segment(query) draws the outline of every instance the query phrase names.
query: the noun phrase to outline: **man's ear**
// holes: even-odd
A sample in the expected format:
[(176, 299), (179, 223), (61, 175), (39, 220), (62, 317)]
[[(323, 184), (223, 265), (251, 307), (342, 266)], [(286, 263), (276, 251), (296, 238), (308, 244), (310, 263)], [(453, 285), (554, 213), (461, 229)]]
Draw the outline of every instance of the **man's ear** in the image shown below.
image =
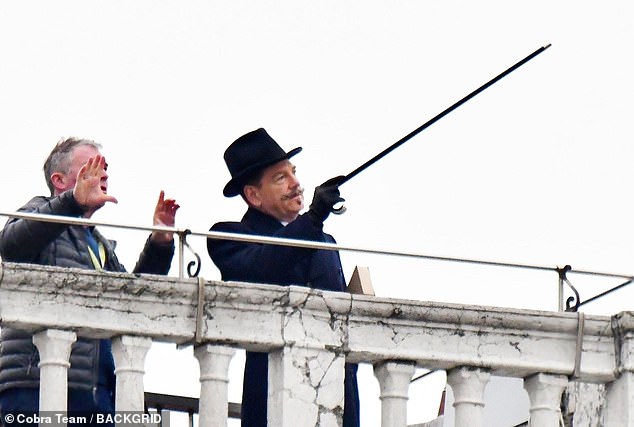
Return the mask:
[(246, 200), (249, 205), (256, 207), (260, 207), (262, 202), (259, 193), (258, 187), (251, 185), (245, 185), (243, 188), (244, 195)]
[(62, 190), (66, 188), (66, 184), (67, 176), (64, 174), (60, 172), (56, 172), (51, 175), (51, 181), (55, 190), (55, 194), (59, 194)]

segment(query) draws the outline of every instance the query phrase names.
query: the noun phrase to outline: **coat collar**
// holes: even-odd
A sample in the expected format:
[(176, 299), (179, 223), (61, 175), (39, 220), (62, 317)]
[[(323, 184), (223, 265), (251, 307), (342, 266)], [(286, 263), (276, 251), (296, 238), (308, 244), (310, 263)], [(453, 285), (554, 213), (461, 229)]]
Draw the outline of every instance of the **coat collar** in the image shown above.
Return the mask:
[(242, 219), (242, 222), (257, 230), (259, 234), (271, 235), (275, 233), (285, 226), (277, 219), (254, 208), (249, 207)]

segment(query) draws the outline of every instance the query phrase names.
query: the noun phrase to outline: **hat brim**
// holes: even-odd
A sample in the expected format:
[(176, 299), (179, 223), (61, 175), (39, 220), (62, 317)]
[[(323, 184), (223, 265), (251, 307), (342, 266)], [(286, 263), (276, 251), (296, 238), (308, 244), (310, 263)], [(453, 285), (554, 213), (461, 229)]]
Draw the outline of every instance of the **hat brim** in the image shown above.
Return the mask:
[(246, 179), (265, 168), (278, 162), (292, 157), (302, 151), (302, 147), (298, 147), (291, 150), (284, 155), (277, 158), (257, 163), (244, 170), (238, 175), (233, 177), (225, 186), (223, 190), (223, 195), (226, 197), (233, 197), (240, 194), (243, 186), (245, 185), (245, 179)]

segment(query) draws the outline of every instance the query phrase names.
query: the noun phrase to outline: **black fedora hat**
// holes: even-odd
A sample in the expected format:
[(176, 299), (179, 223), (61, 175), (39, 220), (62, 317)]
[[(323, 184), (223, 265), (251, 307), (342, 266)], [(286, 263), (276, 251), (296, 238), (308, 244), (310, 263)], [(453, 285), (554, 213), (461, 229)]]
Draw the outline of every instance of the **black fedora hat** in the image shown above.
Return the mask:
[(223, 192), (224, 196), (229, 197), (233, 197), (240, 194), (246, 180), (263, 169), (282, 160), (290, 158), (301, 151), (301, 147), (285, 152), (269, 134), (263, 128), (259, 128), (244, 135), (233, 142), (226, 150), (224, 154), (224, 158), (232, 178), (225, 186)]

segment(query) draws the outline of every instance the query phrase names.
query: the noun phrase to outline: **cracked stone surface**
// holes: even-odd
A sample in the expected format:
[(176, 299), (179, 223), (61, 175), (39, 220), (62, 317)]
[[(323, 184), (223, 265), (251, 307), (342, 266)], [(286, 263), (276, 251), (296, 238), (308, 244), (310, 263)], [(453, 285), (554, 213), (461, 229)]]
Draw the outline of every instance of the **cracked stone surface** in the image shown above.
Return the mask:
[[(582, 346), (576, 347), (580, 321), (576, 314), (403, 300), (328, 292), (300, 287), (213, 281), (204, 282), (202, 304), (198, 308), (198, 280), (172, 277), (110, 273), (8, 263), (0, 265), (0, 313), (3, 324), (30, 330), (61, 329), (92, 337), (139, 336), (180, 344), (193, 342), (196, 331), (200, 329), (202, 342), (279, 354), (278, 394), (286, 404), (282, 416), (292, 413), (310, 421), (305, 425), (336, 425), (341, 416), (343, 362), (376, 364), (390, 360), (414, 362), (419, 368), (448, 370), (463, 366), (483, 369), (494, 375), (524, 378), (539, 373), (569, 377), (574, 370), (577, 352), (580, 356), (579, 381), (600, 384), (613, 383), (613, 413), (633, 412), (626, 398), (616, 405), (614, 398), (634, 393), (634, 313), (623, 312), (611, 317), (586, 315), (583, 326)], [(589, 406), (584, 411), (591, 413), (596, 410)]]
[[(279, 351), (272, 352), (269, 357), (269, 416), (271, 425), (318, 426), (339, 426), (342, 418), (344, 397), (343, 388), (343, 380), (345, 359), (330, 352), (306, 349), (298, 347), (286, 347)], [(293, 420), (292, 424), (281, 424)]]

